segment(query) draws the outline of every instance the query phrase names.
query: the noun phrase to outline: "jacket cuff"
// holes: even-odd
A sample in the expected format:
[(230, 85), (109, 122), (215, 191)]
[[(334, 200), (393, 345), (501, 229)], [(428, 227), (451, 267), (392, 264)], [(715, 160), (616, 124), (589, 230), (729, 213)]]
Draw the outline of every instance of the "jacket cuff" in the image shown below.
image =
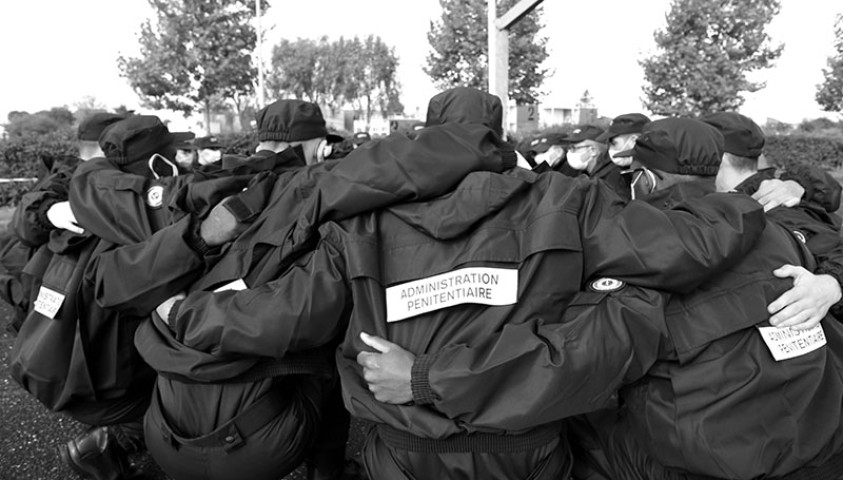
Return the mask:
[[(825, 261), (820, 263), (815, 270), (814, 274), (819, 275), (824, 274), (829, 275), (836, 279), (842, 290), (843, 290), (843, 265), (833, 262)], [(835, 317), (843, 319), (843, 299), (832, 306), (830, 310)]]
[(36, 222), (38, 223), (38, 227), (43, 231), (48, 232), (56, 228), (50, 221), (47, 212), (55, 204), (60, 202), (60, 200), (56, 198), (47, 198), (42, 201), (37, 211)]
[(505, 144), (501, 146), (500, 151), (502, 159), (502, 163), (503, 171), (509, 170), (517, 166), (518, 159), (514, 149), (511, 145)]
[(179, 308), (183, 301), (184, 300), (176, 300), (173, 304), (168, 314), (168, 318), (166, 320), (169, 327), (172, 332), (177, 332), (176, 324), (178, 316), (178, 312)]
[(212, 253), (217, 250), (217, 247), (213, 247), (208, 245), (200, 235), (201, 220), (195, 216), (191, 216), (190, 225), (188, 230), (188, 234), (186, 239), (188, 246), (198, 254), (203, 257)]
[(781, 174), (779, 179), (783, 181), (790, 180), (794, 181), (804, 188), (805, 192), (801, 200), (804, 201), (813, 199), (815, 192), (815, 188), (813, 179), (810, 174), (810, 173), (801, 168), (794, 168), (796, 169), (786, 171)]
[(414, 402), (417, 404), (432, 404), (437, 399), (431, 388), (429, 381), (429, 370), (435, 358), (430, 355), (420, 355), (416, 357), (411, 370), (411, 386)]

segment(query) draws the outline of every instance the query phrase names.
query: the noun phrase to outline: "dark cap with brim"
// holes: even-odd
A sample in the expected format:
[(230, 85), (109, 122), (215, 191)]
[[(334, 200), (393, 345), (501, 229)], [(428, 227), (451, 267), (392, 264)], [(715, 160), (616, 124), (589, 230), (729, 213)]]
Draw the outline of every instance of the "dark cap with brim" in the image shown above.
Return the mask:
[(141, 160), (146, 161), (154, 153), (163, 153), (168, 149), (172, 149), (176, 138), (161, 121), (157, 116), (135, 115), (115, 123), (105, 130), (99, 142), (101, 148), (108, 159), (112, 160), (119, 165), (126, 165)]
[(569, 143), (566, 139), (566, 135), (562, 133), (556, 133), (552, 134), (549, 134), (535, 139), (530, 142), (529, 150), (538, 154), (547, 152), (551, 146), (558, 145), (565, 145)]
[(765, 136), (761, 128), (751, 119), (743, 115), (733, 112), (719, 112), (701, 116), (700, 120), (714, 127), (724, 136), (725, 146), (725, 151), (734, 155), (749, 158), (757, 158), (762, 154), (765, 143)]
[(117, 122), (125, 119), (126, 117), (116, 114), (104, 112), (100, 112), (91, 115), (82, 120), (79, 125), (77, 131), (77, 139), (83, 141), (92, 141), (97, 142), (102, 134), (108, 127)]
[[(314, 103), (294, 99), (290, 100), (279, 100), (269, 105), (257, 112), (256, 117), (259, 141), (280, 141), (285, 142), (304, 141), (322, 137), (329, 137), (325, 121), (320, 108)], [(333, 135), (328, 140), (337, 138), (341, 141), (341, 137)]]
[(174, 138), (173, 146), (180, 150), (195, 150), (196, 147), (193, 142), (195, 134), (191, 132), (171, 132)]
[(617, 116), (613, 119), (611, 124), (605, 132), (597, 138), (597, 141), (605, 143), (620, 135), (629, 134), (640, 133), (645, 125), (651, 121), (649, 117), (639, 113), (630, 113)]
[(225, 147), (221, 144), (216, 136), (208, 136), (196, 138), (193, 143), (196, 149), (220, 149)]
[(649, 168), (670, 173), (703, 176), (713, 176), (717, 174), (721, 162), (724, 149), (723, 135), (713, 127), (699, 120), (687, 118), (667, 118), (649, 123), (644, 128), (641, 135), (637, 138), (632, 155), (636, 161)]
[(569, 143), (579, 143), (586, 140), (599, 141), (598, 138), (604, 133), (604, 129), (594, 125), (581, 125), (572, 130), (566, 137), (566, 141)]

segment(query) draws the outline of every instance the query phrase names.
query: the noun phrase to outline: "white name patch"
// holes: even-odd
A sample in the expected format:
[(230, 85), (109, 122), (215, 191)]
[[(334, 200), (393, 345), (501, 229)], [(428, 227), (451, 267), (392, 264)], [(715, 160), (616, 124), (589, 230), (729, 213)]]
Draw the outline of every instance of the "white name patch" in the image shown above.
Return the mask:
[(243, 279), (239, 279), (222, 286), (221, 286), (214, 290), (214, 292), (219, 292), (231, 290), (239, 291), (249, 288), (246, 284)]
[(51, 319), (54, 319), (62, 304), (65, 298), (65, 295), (43, 286), (40, 286), (38, 296), (34, 303), (34, 310)]
[(784, 360), (804, 355), (826, 345), (827, 341), (821, 324), (817, 324), (816, 326), (810, 329), (795, 331), (788, 328), (766, 327), (758, 327), (759, 331), (767, 346), (776, 361)]
[(387, 322), (399, 321), (418, 315), (462, 304), (479, 304), (499, 306), (517, 303), (518, 279), (518, 270), (482, 267), (470, 267), (386, 288)]

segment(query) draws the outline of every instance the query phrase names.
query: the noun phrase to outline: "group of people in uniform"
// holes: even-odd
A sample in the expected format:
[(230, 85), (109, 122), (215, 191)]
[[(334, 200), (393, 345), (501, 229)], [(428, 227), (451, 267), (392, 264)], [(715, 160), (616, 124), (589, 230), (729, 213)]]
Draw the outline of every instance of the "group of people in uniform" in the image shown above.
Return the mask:
[[(18, 312), (11, 368), (14, 379), (49, 409), (68, 414), (89, 428), (58, 448), (63, 461), (85, 479), (138, 478), (128, 455), (145, 449), (172, 479), (279, 479), (302, 466), (312, 479), (348, 479), (345, 454), (351, 417), (366, 427), (360, 474), (372, 479), (843, 479), (843, 326), (840, 322), (843, 274), (839, 184), (823, 171), (809, 167), (780, 172), (763, 164), (764, 133), (751, 119), (733, 112), (713, 112), (698, 118), (651, 119), (636, 113), (617, 116), (606, 130), (593, 124), (513, 145), (504, 138), (501, 100), (477, 89), (457, 87), (431, 97), (424, 128), (375, 139), (355, 135), (352, 148), (335, 148), (345, 140), (329, 133), (318, 105), (300, 100), (278, 100), (256, 113), (258, 147), (251, 156), (225, 154), (216, 139), (194, 139), (170, 131), (156, 116), (98, 113), (79, 124), (80, 163), (61, 165), (22, 199), (9, 229), (14, 234), (0, 258), (7, 271), (0, 293)], [(203, 146), (219, 153), (186, 155)]]

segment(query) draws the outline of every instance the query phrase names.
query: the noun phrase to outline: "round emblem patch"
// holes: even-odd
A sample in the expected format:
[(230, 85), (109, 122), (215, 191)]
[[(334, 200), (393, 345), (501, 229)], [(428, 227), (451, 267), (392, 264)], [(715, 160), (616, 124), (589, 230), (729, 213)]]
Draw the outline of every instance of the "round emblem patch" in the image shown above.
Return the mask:
[(601, 278), (594, 281), (590, 284), (590, 289), (597, 292), (607, 292), (619, 290), (625, 286), (624, 282), (616, 279), (610, 278)]
[(793, 233), (796, 237), (802, 244), (806, 244), (807, 240), (805, 236), (801, 231), (795, 230), (794, 229)]
[(152, 187), (147, 190), (146, 195), (146, 202), (149, 207), (154, 208), (160, 208), (163, 203), (164, 190), (163, 186), (158, 185)]

